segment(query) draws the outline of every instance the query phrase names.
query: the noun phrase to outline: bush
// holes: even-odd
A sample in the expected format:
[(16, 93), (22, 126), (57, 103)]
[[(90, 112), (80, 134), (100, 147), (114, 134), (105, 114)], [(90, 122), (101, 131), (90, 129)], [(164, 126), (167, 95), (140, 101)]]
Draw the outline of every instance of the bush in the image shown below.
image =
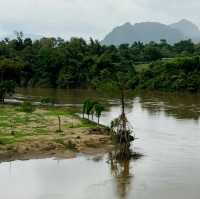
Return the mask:
[(22, 112), (31, 113), (35, 111), (35, 108), (31, 102), (23, 102), (23, 104), (21, 106), (21, 110)]
[(57, 143), (58, 143), (64, 146), (66, 150), (67, 149), (69, 150), (76, 151), (77, 150), (76, 145), (75, 143), (71, 141), (72, 140), (67, 141), (67, 143), (62, 139), (61, 140), (60, 138), (55, 140), (56, 142)]
[(76, 145), (77, 144), (73, 143), (70, 139), (66, 145), (66, 148), (72, 150), (77, 150)]
[(50, 97), (46, 97), (42, 98), (40, 102), (43, 104), (53, 104), (51, 105), (55, 104), (55, 99), (54, 99)]

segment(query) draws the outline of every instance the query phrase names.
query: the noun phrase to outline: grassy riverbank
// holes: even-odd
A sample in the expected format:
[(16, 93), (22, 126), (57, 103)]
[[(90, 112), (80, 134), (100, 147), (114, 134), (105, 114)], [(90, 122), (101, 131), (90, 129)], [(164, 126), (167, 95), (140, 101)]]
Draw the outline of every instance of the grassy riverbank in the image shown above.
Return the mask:
[[(0, 160), (22, 159), (52, 156), (61, 157), (70, 157), (74, 156), (78, 153), (93, 153), (110, 148), (111, 146), (111, 141), (109, 135), (109, 131), (104, 127), (97, 127), (96, 124), (84, 119), (82, 119), (77, 116), (72, 108), (50, 107), (37, 107), (33, 113), (29, 113), (23, 112), (19, 106), (5, 105), (0, 105)], [(59, 132), (59, 125), (58, 115), (61, 119), (61, 132)]]

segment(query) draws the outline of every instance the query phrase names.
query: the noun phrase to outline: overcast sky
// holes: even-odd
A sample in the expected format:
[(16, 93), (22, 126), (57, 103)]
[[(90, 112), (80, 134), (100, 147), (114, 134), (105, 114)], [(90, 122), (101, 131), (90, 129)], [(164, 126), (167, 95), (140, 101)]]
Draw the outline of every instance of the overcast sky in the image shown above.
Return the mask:
[(130, 22), (133, 24), (137, 22), (150, 21), (156, 21), (168, 24), (179, 20), (185, 18), (192, 21), (200, 26), (200, 0), (0, 0), (0, 34), (12, 33), (15, 30), (21, 30), (26, 33), (36, 34), (48, 36), (60, 36), (66, 39), (70, 38), (71, 36), (75, 36), (87, 38), (92, 37), (99, 39), (101, 39), (114, 27), (122, 24), (126, 22)]

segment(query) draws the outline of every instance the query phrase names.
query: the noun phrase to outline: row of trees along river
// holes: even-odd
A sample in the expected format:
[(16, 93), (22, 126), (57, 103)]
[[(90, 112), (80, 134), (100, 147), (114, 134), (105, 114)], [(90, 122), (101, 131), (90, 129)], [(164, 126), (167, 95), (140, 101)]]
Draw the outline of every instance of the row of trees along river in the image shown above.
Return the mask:
[(128, 89), (151, 89), (172, 91), (185, 90), (196, 92), (200, 89), (200, 60), (199, 56), (200, 52), (200, 44), (195, 44), (190, 40), (182, 41), (173, 45), (168, 44), (166, 40), (162, 40), (158, 43), (151, 42), (147, 44), (136, 42), (131, 45), (125, 44), (118, 46), (108, 46), (102, 45), (99, 41), (91, 39), (88, 42), (81, 38), (73, 38), (69, 41), (65, 41), (60, 38), (44, 38), (34, 41), (29, 38), (24, 38), (22, 33), (16, 33), (16, 39), (11, 40), (7, 38), (3, 39), (0, 43), (0, 97), (2, 102), (6, 94), (13, 94), (15, 86), (28, 87), (44, 87), (67, 88), (92, 88), (96, 89), (102, 87), (112, 86), (114, 79), (113, 74), (120, 72), (126, 73)]

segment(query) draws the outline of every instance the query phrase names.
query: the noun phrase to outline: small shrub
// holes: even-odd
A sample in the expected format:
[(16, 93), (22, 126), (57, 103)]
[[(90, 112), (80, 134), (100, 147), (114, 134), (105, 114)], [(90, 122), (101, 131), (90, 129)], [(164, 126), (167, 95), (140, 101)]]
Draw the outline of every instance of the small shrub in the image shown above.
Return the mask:
[(43, 104), (51, 104), (51, 105), (55, 104), (55, 99), (54, 99), (50, 97), (46, 97), (42, 98), (40, 102)]
[(35, 107), (33, 106), (31, 102), (24, 102), (21, 106), (21, 111), (28, 113), (31, 113), (35, 111)]
[(14, 142), (14, 139), (12, 138), (8, 138), (4, 137), (6, 138), (0, 138), (0, 145), (5, 145), (10, 144)]
[(76, 146), (77, 145), (70, 140), (66, 143), (65, 142), (63, 139), (56, 139), (55, 141), (60, 144), (61, 144), (67, 149), (75, 151), (77, 150)]
[(77, 150), (76, 145), (77, 144), (73, 143), (70, 139), (66, 145), (66, 148), (72, 150)]
[(62, 139), (57, 139), (55, 140), (57, 144), (58, 143), (64, 145), (65, 145), (64, 140)]
[(92, 148), (97, 148), (97, 145), (93, 143), (85, 143), (87, 147)]

